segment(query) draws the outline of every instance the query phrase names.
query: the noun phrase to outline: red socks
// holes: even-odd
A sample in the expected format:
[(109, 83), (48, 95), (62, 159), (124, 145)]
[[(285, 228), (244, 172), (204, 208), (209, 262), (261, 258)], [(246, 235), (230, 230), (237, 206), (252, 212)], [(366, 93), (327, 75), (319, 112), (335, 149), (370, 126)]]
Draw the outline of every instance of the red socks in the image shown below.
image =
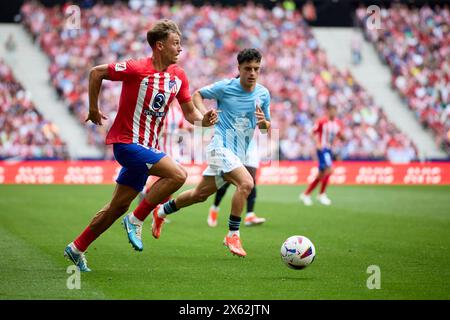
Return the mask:
[(151, 212), (158, 204), (154, 204), (150, 203), (145, 199), (143, 199), (133, 213), (135, 217), (141, 221), (144, 221), (146, 218)]
[(324, 193), (328, 184), (331, 174), (327, 174), (321, 179), (320, 179), (316, 177), (314, 181), (309, 185), (307, 189), (304, 193), (305, 195), (309, 195), (316, 187), (319, 183), (321, 180), (322, 184), (321, 182), (320, 194)]
[(314, 181), (310, 184), (304, 194), (307, 195), (309, 195), (315, 188), (320, 181), (320, 180), (317, 176)]
[[(144, 221), (151, 212), (154, 209), (159, 205), (150, 203), (144, 198), (138, 206), (134, 211), (133, 213), (135, 217), (141, 221)], [(164, 199), (161, 203), (165, 203), (171, 199), (171, 196), (167, 197), (169, 198)]]
[(86, 251), (87, 247), (98, 237), (90, 228), (89, 225), (73, 242), (77, 249), (82, 252)]
[(324, 193), (328, 184), (329, 178), (330, 178), (330, 174), (327, 175), (323, 177), (321, 186), (320, 190), (320, 194)]

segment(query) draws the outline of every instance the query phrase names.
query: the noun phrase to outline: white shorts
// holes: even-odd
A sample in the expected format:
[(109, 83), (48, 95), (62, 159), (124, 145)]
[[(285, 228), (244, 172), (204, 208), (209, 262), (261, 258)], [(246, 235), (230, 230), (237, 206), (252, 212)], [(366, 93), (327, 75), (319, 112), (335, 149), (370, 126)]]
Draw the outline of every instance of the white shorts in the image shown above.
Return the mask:
[(206, 158), (208, 163), (208, 167), (203, 171), (203, 176), (215, 176), (215, 180), (217, 188), (219, 189), (228, 182), (226, 182), (223, 177), (223, 174), (228, 173), (240, 167), (244, 166), (242, 162), (237, 155), (235, 155), (232, 151), (228, 149), (223, 147), (217, 148), (209, 148), (206, 152)]

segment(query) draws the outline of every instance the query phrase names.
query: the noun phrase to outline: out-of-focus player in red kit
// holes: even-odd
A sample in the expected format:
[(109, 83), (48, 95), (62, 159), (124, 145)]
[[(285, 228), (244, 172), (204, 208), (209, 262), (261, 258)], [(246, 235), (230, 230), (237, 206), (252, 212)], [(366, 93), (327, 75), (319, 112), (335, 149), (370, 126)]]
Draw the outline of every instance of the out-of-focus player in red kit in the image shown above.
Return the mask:
[(211, 126), (217, 122), (217, 114), (213, 109), (203, 114), (195, 108), (190, 96), (188, 80), (183, 69), (176, 65), (181, 50), (181, 33), (177, 25), (169, 20), (162, 20), (157, 22), (151, 30), (147, 32), (147, 40), (153, 51), (152, 57), (102, 65), (92, 68), (89, 77), (89, 114), (86, 120), (102, 126), (102, 120), (106, 119), (98, 105), (98, 98), (103, 79), (123, 82), (118, 112), (113, 124), (106, 137), (106, 144), (113, 144), (114, 156), (122, 167), (111, 200), (96, 215), (84, 231), (65, 248), (64, 255), (83, 271), (90, 271), (84, 253), (90, 244), (128, 210), (131, 203), (143, 188), (149, 175), (161, 177), (145, 196), (145, 198), (133, 212), (124, 217), (123, 222), (129, 241), (138, 252), (143, 250), (141, 235), (143, 221), (157, 205), (166, 199), (183, 185), (187, 176), (185, 169), (159, 149), (159, 140), (165, 117), (172, 102), (176, 98), (180, 104), (185, 118), (191, 123), (199, 123), (203, 126)]
[(319, 170), (318, 174), (305, 191), (299, 195), (300, 200), (307, 206), (311, 206), (312, 202), (310, 194), (316, 187), (320, 182), (321, 184), (319, 194), (317, 198), (322, 205), (330, 205), (331, 201), (325, 193), (330, 177), (333, 171), (332, 168), (332, 148), (336, 137), (343, 140), (342, 129), (342, 123), (337, 117), (337, 109), (335, 105), (329, 102), (326, 104), (326, 116), (317, 121), (313, 129), (313, 133), (319, 165)]

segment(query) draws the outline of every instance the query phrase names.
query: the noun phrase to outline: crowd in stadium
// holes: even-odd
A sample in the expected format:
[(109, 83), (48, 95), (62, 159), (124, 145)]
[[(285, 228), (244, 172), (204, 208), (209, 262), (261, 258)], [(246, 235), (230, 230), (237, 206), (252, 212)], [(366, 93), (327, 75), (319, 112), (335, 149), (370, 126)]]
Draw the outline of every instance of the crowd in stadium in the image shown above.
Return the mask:
[[(392, 72), (392, 87), (396, 89), (424, 126), (431, 129), (435, 135), (437, 144), (442, 147), (450, 154), (450, 18), (449, 6), (433, 9), (428, 6), (420, 8), (409, 8), (405, 5), (397, 4), (388, 9), (381, 9), (381, 29), (369, 30), (365, 24), (365, 33), (368, 39), (374, 43), (381, 57), (389, 66)], [(360, 22), (364, 22), (365, 9), (361, 8), (356, 12)]]
[[(88, 109), (88, 70), (95, 65), (151, 55), (151, 51), (146, 41), (146, 32), (157, 19), (170, 18), (178, 23), (183, 33), (183, 51), (180, 64), (185, 70), (190, 80), (191, 91), (223, 78), (237, 76), (236, 53), (244, 47), (257, 47), (263, 52), (263, 69), (259, 81), (270, 89), (272, 97), (271, 107), (272, 127), (280, 130), (280, 159), (300, 159), (311, 158), (315, 153), (314, 143), (310, 135), (315, 120), (324, 114), (325, 103), (329, 100), (336, 104), (345, 128), (344, 134), (346, 139), (336, 150), (341, 158), (370, 158), (408, 161), (417, 158), (417, 151), (411, 140), (397, 129), (364, 88), (359, 85), (349, 71), (339, 69), (329, 64), (326, 56), (299, 11), (291, 11), (276, 7), (271, 11), (250, 3), (244, 6), (228, 8), (207, 5), (199, 8), (189, 4), (177, 5), (155, 5), (154, 1), (131, 1), (129, 5), (122, 3), (111, 5), (98, 4), (81, 12), (80, 28), (70, 28), (65, 24), (64, 7), (45, 8), (41, 5), (33, 2), (26, 3), (21, 10), (24, 24), (51, 59), (50, 75), (52, 83), (73, 114), (84, 124)], [(105, 81), (102, 89), (100, 107), (109, 117), (109, 122), (103, 127), (89, 126), (89, 143), (103, 146), (106, 132), (114, 118), (121, 88), (119, 84)]]
[(9, 66), (8, 66), (0, 59), (0, 159), (28, 159), (35, 158), (62, 159), (66, 158), (67, 152), (65, 144), (61, 139), (58, 132), (58, 128), (52, 123), (48, 121), (38, 112), (30, 98), (30, 95), (15, 78)]

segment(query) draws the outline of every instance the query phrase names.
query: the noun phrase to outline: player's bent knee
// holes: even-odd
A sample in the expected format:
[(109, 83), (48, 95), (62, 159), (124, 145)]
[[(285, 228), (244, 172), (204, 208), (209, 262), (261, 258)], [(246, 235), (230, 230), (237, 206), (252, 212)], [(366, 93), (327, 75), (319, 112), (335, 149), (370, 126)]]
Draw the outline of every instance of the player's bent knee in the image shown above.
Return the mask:
[(252, 190), (254, 186), (254, 184), (252, 180), (247, 180), (249, 181), (245, 181), (238, 185), (238, 191), (248, 196)]
[(187, 172), (183, 167), (179, 166), (177, 171), (173, 174), (172, 178), (176, 184), (180, 185), (180, 186), (184, 184), (187, 178)]
[(199, 192), (194, 192), (193, 196), (195, 203), (204, 202), (208, 199), (209, 195), (209, 194), (203, 191), (197, 191)]
[(198, 194), (196, 194), (195, 193), (194, 198), (197, 203), (201, 202), (205, 202), (207, 200), (208, 196), (204, 194), (200, 193)]

